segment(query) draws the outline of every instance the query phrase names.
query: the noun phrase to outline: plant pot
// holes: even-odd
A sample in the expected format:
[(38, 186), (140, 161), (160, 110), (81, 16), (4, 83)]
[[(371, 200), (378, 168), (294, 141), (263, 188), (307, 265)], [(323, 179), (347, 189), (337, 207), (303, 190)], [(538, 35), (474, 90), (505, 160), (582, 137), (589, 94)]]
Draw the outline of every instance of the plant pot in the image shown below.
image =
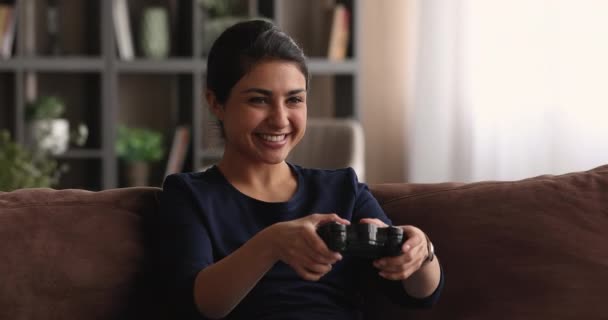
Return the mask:
[(149, 164), (141, 161), (133, 162), (127, 164), (127, 180), (128, 186), (132, 187), (139, 186), (147, 186), (149, 177)]
[(59, 155), (64, 153), (68, 149), (70, 138), (69, 122), (65, 119), (43, 119), (41, 120), (34, 120), (29, 123), (26, 133), (26, 141), (33, 149), (44, 152), (47, 152), (53, 155)]

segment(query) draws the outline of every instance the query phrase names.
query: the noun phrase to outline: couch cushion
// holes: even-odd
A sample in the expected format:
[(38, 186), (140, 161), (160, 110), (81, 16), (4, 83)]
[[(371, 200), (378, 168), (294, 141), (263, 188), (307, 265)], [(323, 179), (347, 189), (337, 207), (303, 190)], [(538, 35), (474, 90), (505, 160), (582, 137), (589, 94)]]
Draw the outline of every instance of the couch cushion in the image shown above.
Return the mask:
[[(593, 170), (556, 176), (542, 176), (514, 182), (483, 182), (467, 184), (387, 184), (371, 186), (371, 189), (395, 224), (410, 224), (418, 226), (427, 232), (435, 244), (439, 258), (445, 268), (446, 286), (440, 302), (434, 309), (421, 311), (401, 311), (383, 301), (382, 306), (373, 310), (373, 316), (381, 319), (398, 314), (405, 319), (596, 319), (608, 315), (605, 299), (608, 288), (608, 165)], [(381, 296), (372, 294), (371, 300), (383, 300)]]
[(113, 319), (127, 312), (134, 300), (130, 299), (142, 270), (144, 256), (143, 217), (155, 211), (155, 196), (157, 188), (129, 188), (95, 192), (76, 190), (26, 189), (0, 194), (0, 278), (0, 319)]

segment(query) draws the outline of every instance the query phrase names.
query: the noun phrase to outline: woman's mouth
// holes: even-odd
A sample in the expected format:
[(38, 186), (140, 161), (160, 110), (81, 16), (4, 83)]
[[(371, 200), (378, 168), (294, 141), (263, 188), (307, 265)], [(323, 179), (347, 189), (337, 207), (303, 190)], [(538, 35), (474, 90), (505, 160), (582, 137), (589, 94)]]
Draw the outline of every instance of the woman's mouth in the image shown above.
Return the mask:
[(286, 134), (277, 135), (267, 134), (258, 134), (258, 138), (259, 136), (262, 140), (270, 142), (280, 142), (286, 139)]

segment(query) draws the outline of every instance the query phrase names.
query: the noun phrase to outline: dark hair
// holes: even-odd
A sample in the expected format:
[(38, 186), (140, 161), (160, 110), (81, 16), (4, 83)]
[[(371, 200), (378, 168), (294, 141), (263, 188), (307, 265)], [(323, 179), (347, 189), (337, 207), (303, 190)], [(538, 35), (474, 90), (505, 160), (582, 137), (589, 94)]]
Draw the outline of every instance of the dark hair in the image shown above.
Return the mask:
[(305, 56), (302, 49), (297, 45), (293, 39), (270, 22), (262, 20), (252, 20), (238, 23), (225, 30), (212, 45), (208, 57), (207, 66), (206, 85), (215, 95), (219, 103), (224, 104), (228, 98), (233, 87), (255, 64), (265, 59), (277, 59), (290, 61), (296, 63), (306, 79), (306, 89), (309, 83), (309, 74)]

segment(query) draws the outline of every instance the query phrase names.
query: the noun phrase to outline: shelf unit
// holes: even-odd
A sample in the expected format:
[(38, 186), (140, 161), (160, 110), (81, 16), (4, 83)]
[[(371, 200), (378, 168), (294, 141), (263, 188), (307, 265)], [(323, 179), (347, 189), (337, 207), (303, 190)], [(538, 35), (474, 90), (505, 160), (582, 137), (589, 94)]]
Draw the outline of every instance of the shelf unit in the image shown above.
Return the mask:
[[(83, 148), (72, 147), (56, 159), (68, 164), (70, 169), (57, 188), (78, 188), (98, 190), (125, 186), (122, 178), (124, 174), (114, 149), (117, 127), (121, 124), (153, 128), (164, 133), (168, 149), (176, 125), (186, 124), (191, 127), (191, 146), (185, 170), (195, 170), (215, 161), (221, 156), (221, 147), (211, 135), (218, 133), (203, 100), (204, 74), (206, 66), (201, 28), (208, 20), (197, 0), (160, 0), (156, 1), (128, 0), (134, 44), (137, 49), (137, 17), (146, 5), (160, 5), (170, 9), (172, 24), (172, 51), (169, 58), (160, 60), (147, 59), (138, 54), (134, 60), (125, 61), (118, 56), (112, 16), (112, 0), (58, 0), (60, 20), (60, 39), (64, 39), (65, 52), (58, 56), (45, 55), (44, 11), (48, 2), (44, 0), (16, 0), (19, 14), (19, 24), (14, 55), (10, 60), (0, 60), (0, 129), (8, 129), (18, 142), (24, 142), (26, 126), (24, 116), (25, 103), (34, 95), (57, 94), (66, 100), (69, 123), (85, 122), (90, 130), (89, 140)], [(329, 33), (328, 27), (316, 33), (328, 33), (312, 37), (305, 22), (316, 16), (327, 16), (327, 9), (336, 1), (247, 0), (246, 4), (250, 16), (260, 15), (272, 19), (300, 43), (309, 57), (309, 68), (312, 76), (309, 98), (309, 117), (359, 117), (359, 65), (357, 56), (359, 9), (358, 1), (337, 1), (346, 5), (351, 13), (351, 32), (348, 58), (337, 63), (324, 58), (324, 47), (317, 42)], [(163, 179), (165, 160), (153, 166), (150, 185), (159, 186)], [(299, 24), (293, 24), (293, 16), (299, 16)]]

